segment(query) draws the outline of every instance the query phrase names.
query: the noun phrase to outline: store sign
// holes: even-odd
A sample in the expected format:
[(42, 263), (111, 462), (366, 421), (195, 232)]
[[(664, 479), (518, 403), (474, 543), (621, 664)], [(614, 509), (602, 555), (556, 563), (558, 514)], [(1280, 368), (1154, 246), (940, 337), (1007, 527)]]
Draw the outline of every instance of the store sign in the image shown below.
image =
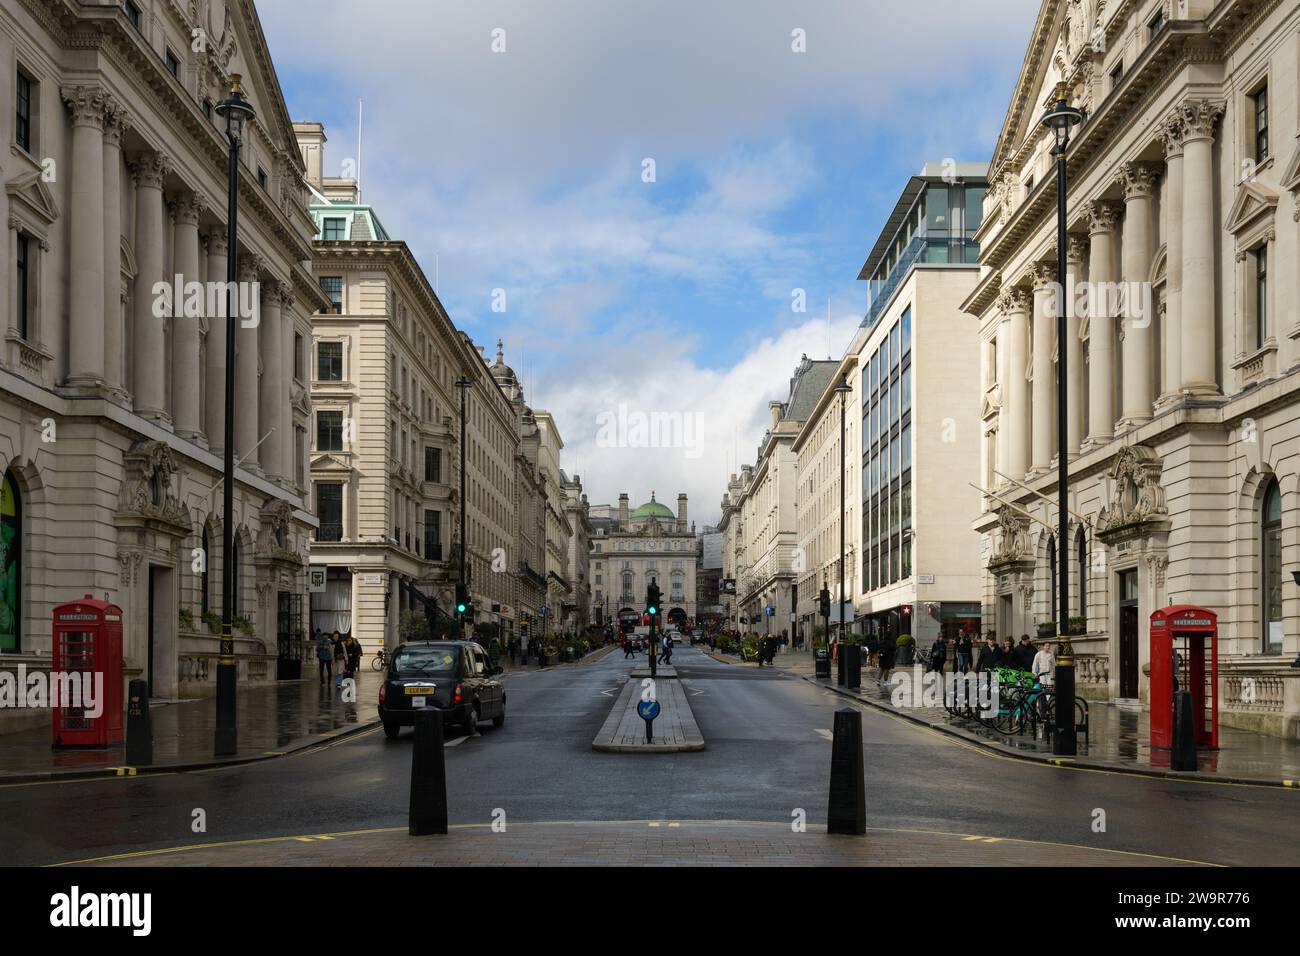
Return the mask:
[(924, 584), (931, 585), (935, 583), (935, 576), (932, 574), (918, 574), (917, 579), (919, 584)]
[(363, 575), (362, 576), (362, 583), (366, 585), (383, 585), (383, 575), (375, 573), (368, 573)]
[(314, 567), (309, 570), (309, 592), (314, 593), (322, 593), (326, 591), (327, 568), (323, 567)]

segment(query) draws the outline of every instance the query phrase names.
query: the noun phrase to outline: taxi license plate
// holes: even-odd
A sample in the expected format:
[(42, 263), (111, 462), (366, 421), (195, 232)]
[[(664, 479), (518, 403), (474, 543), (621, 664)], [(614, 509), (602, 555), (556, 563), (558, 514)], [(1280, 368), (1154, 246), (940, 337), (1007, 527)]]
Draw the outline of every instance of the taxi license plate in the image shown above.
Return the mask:
[(404, 693), (408, 696), (421, 696), (432, 695), (435, 691), (435, 687), (421, 687), (407, 686)]

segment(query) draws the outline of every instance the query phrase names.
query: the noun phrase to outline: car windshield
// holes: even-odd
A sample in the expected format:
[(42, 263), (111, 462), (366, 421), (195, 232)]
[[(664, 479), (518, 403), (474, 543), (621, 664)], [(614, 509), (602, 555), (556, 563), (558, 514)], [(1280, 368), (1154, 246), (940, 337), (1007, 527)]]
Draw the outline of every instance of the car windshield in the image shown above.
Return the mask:
[(413, 677), (443, 675), (449, 675), (454, 671), (456, 663), (456, 649), (451, 646), (407, 646), (399, 649), (395, 655), (390, 670), (390, 676)]

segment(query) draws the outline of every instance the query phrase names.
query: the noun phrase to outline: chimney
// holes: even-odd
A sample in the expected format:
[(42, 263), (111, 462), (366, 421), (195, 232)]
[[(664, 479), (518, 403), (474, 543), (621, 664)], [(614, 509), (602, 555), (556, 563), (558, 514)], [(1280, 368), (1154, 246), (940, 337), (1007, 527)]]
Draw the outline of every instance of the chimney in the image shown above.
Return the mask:
[(629, 496), (626, 492), (619, 495), (618, 518), (620, 525), (625, 525), (629, 519)]
[(682, 532), (687, 531), (687, 495), (683, 493), (679, 493), (677, 500), (678, 504), (677, 531)]
[(314, 122), (295, 122), (293, 128), (304, 163), (306, 181), (319, 190), (322, 188), (323, 166), (323, 148), (326, 138), (322, 124)]
[(769, 407), (771, 418), (771, 427), (774, 428), (780, 423), (782, 412), (782, 404), (778, 401), (769, 401)]

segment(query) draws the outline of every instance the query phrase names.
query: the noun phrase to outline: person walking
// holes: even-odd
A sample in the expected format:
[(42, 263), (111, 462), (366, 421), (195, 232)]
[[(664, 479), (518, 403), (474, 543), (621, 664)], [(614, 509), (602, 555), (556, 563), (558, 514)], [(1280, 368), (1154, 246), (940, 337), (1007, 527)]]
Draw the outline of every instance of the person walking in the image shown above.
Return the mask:
[(1001, 664), (1001, 653), (994, 637), (991, 633), (986, 636), (985, 642), (975, 666), (976, 673), (991, 671)]
[(956, 648), (957, 669), (964, 675), (972, 668), (973, 642), (969, 631), (963, 630), (957, 641)]
[(508, 652), (511, 662), (512, 667), (516, 664), (518, 653), (518, 642), (517, 638), (512, 637), (508, 646)]
[(1019, 645), (1015, 649), (1015, 659), (1018, 669), (1032, 672), (1033, 662), (1036, 656), (1036, 650), (1027, 634), (1022, 634)]
[(1044, 641), (1039, 644), (1039, 649), (1032, 662), (1032, 671), (1035, 677), (1043, 687), (1049, 688), (1053, 687), (1056, 662), (1049, 641)]
[(359, 672), (362, 653), (362, 646), (353, 633), (349, 635), (345, 643), (347, 655), (347, 663), (348, 677), (354, 677)]
[(623, 638), (624, 660), (634, 656), (634, 644), (629, 636), (625, 635)]
[(664, 632), (662, 642), (662, 652), (660, 655), (660, 662), (669, 665), (671, 664), (671, 660), (673, 644), (673, 638), (671, 632)]
[(894, 669), (896, 650), (896, 645), (886, 637), (882, 640), (879, 655), (879, 664), (880, 672), (879, 683), (884, 683), (888, 681), (890, 672)]
[(316, 653), (318, 658), (320, 682), (321, 686), (327, 686), (333, 675), (333, 644), (331, 639), (323, 633), (321, 629), (317, 628), (315, 634)]
[(930, 658), (928, 670), (942, 674), (944, 669), (947, 657), (947, 646), (941, 633), (935, 640), (931, 647), (930, 654)]
[(333, 657), (333, 673), (335, 686), (339, 686), (346, 670), (347, 650), (340, 632), (336, 629), (333, 633), (332, 647)]

